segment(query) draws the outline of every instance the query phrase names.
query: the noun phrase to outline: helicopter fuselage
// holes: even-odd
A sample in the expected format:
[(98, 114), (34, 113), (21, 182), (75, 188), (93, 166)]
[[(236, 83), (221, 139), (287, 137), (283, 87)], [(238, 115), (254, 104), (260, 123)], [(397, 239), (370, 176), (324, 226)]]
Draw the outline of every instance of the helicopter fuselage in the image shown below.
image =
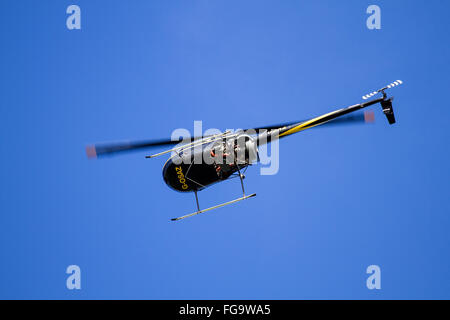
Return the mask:
[[(235, 162), (227, 164), (225, 158), (221, 163), (217, 163), (211, 154), (211, 150), (214, 149), (206, 145), (186, 149), (179, 153), (172, 155), (166, 162), (163, 168), (163, 178), (166, 184), (171, 188), (180, 192), (190, 192), (199, 191), (215, 183), (228, 179), (231, 175), (248, 166), (249, 162), (241, 162), (238, 164)], [(226, 172), (222, 171), (226, 166)]]

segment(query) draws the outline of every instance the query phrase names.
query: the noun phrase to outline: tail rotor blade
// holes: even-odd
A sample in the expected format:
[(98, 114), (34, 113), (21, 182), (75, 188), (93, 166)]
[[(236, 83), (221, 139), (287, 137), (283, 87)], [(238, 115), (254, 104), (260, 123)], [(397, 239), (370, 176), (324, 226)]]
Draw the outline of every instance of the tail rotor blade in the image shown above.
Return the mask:
[(362, 97), (365, 101), (366, 100), (377, 94), (381, 92), (382, 93), (384, 94), (384, 90), (392, 88), (399, 85), (403, 84), (403, 81), (399, 80), (397, 80), (382, 88), (378, 90), (365, 95)]

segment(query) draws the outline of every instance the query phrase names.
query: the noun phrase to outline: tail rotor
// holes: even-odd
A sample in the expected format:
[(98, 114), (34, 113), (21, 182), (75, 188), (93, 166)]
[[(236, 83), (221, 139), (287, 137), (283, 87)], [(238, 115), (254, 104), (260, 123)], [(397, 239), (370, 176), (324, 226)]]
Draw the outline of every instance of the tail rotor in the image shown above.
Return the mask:
[(393, 124), (396, 122), (394, 114), (393, 106), (392, 105), (393, 97), (387, 98), (387, 93), (386, 95), (385, 90), (392, 88), (399, 85), (403, 84), (403, 81), (399, 80), (397, 80), (382, 88), (378, 90), (371, 93), (367, 94), (362, 97), (365, 101), (366, 100), (378, 94), (378, 93), (382, 93), (383, 97), (379, 99), (376, 100), (380, 102), (384, 113), (389, 123), (389, 124)]
[(397, 80), (382, 88), (378, 90), (371, 93), (367, 94), (362, 97), (365, 101), (366, 100), (372, 97), (381, 92), (382, 93), (384, 98), (386, 97), (386, 93), (384, 91), (387, 89), (389, 89), (402, 84), (404, 82), (400, 80)]

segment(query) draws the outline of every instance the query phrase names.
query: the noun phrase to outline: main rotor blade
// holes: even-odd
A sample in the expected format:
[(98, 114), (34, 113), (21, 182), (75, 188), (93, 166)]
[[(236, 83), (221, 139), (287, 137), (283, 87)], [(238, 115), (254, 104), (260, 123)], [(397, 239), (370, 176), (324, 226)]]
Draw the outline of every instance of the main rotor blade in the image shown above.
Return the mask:
[[(373, 111), (371, 110), (361, 113), (356, 113), (340, 117), (316, 127), (331, 126), (335, 126), (353, 124), (371, 123), (375, 120)], [(296, 124), (300, 124), (304, 122), (309, 120), (303, 120), (284, 123), (277, 124), (266, 126), (247, 129), (245, 130), (250, 130), (252, 129), (256, 131), (263, 130), (269, 130), (281, 128), (292, 125)]]
[[(161, 140), (127, 141), (111, 143), (103, 143), (86, 146), (86, 153), (88, 158), (96, 158), (100, 156), (112, 155), (118, 153), (142, 149), (146, 149), (161, 146), (165, 146), (174, 145), (180, 143), (182, 140), (159, 139)], [(374, 121), (374, 115), (373, 111), (365, 111), (367, 112), (353, 114), (341, 117), (325, 123), (319, 126), (334, 126), (351, 124), (355, 124)], [(255, 130), (255, 131), (276, 129), (295, 124), (304, 122), (308, 120), (304, 120), (302, 121), (298, 121), (278, 124), (248, 129), (243, 130)], [(195, 137), (190, 141), (192, 142), (205, 137)]]
[(95, 158), (99, 156), (103, 156), (121, 152), (130, 151), (147, 148), (170, 145), (174, 145), (178, 143), (183, 140), (174, 141), (166, 139), (162, 139), (158, 140), (153, 140), (133, 141), (129, 141), (110, 143), (104, 143), (86, 146), (86, 153), (89, 158)]
[(328, 122), (318, 126), (317, 128), (323, 126), (336, 126), (354, 124), (358, 124), (371, 123), (375, 122), (375, 116), (373, 110), (367, 110), (363, 112), (359, 112), (340, 117)]

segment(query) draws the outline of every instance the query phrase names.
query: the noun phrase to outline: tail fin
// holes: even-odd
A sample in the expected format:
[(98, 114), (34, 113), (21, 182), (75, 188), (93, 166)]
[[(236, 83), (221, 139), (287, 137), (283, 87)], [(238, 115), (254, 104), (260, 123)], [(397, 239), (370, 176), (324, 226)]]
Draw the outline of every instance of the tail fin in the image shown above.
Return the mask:
[(393, 107), (392, 105), (393, 97), (389, 98), (389, 99), (381, 101), (381, 105), (383, 110), (384, 115), (385, 114), (388, 121), (391, 125), (395, 123), (396, 122)]

